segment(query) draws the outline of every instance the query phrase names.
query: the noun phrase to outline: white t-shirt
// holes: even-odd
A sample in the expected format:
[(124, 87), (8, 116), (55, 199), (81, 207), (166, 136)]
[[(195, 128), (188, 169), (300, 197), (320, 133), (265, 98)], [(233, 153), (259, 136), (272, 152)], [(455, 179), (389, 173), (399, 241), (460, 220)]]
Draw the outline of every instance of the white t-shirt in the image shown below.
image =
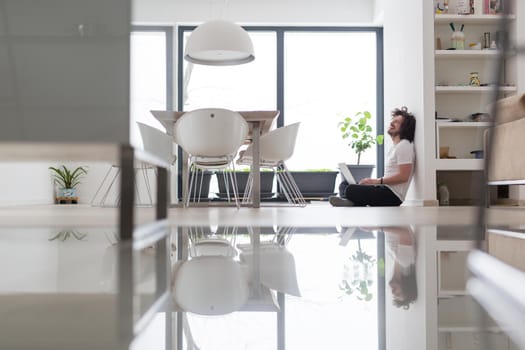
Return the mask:
[(412, 178), (415, 166), (415, 155), (414, 144), (405, 139), (403, 139), (392, 147), (388, 152), (385, 165), (385, 177), (391, 176), (397, 174), (399, 171), (399, 165), (404, 164), (412, 164), (412, 170), (407, 182), (393, 185), (386, 185), (399, 197), (401, 201), (404, 201), (406, 194)]
[[(385, 236), (387, 249), (387, 253), (392, 259), (393, 264), (398, 264), (401, 272), (403, 275), (407, 275), (411, 270), (411, 266), (416, 263), (416, 252), (415, 239), (414, 235), (411, 230), (410, 233), (411, 243), (407, 244), (408, 243), (401, 244), (399, 241), (399, 237), (395, 234), (386, 234)], [(392, 264), (392, 271), (394, 267)]]

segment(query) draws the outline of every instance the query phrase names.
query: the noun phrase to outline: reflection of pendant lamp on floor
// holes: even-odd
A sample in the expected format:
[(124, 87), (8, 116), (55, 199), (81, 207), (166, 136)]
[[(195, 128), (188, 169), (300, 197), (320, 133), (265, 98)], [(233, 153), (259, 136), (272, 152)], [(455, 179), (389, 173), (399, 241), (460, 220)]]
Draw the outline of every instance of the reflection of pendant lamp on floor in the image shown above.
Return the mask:
[(254, 50), (253, 45), (248, 33), (240, 26), (232, 22), (221, 20), (214, 20), (203, 23), (193, 31), (188, 39), (185, 50), (184, 58), (188, 61), (197, 64), (219, 66), (237, 65), (247, 63), (254, 60)]

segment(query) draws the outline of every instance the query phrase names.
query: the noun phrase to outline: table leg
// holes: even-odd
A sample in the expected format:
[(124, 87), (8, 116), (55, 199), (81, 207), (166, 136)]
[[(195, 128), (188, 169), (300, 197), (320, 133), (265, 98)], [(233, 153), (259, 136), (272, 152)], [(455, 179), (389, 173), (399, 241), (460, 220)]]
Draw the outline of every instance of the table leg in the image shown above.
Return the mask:
[(189, 156), (187, 152), (183, 150), (182, 155), (183, 155), (182, 164), (182, 194), (183, 206), (185, 205), (184, 200), (190, 195), (188, 187), (189, 183), (189, 169), (188, 164)]
[(253, 163), (251, 169), (253, 176), (252, 199), (252, 205), (255, 209), (260, 207), (260, 146), (259, 142), (260, 138), (260, 122), (254, 122), (253, 125), (252, 135), (253, 139), (253, 143), (252, 147), (253, 153)]

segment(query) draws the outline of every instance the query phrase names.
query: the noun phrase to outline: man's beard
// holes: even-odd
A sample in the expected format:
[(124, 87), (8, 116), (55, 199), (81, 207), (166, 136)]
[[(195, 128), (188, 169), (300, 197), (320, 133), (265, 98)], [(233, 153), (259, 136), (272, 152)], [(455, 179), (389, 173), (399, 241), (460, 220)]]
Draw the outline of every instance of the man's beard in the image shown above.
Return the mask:
[(400, 132), (395, 130), (388, 130), (387, 132), (390, 137), (395, 137), (400, 135)]

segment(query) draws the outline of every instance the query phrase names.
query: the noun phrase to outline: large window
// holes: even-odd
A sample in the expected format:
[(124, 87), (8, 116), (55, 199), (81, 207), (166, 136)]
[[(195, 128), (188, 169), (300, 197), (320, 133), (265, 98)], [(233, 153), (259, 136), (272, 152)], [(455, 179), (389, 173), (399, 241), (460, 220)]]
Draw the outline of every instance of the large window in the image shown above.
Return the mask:
[(132, 126), (133, 137), (138, 137), (138, 128), (134, 126), (137, 121), (160, 129), (164, 127), (151, 115), (150, 110), (164, 110), (172, 108), (172, 27), (140, 26), (136, 26), (131, 33), (130, 46), (131, 53), (130, 72), (130, 105), (130, 110)]
[[(278, 127), (300, 121), (301, 125), (294, 155), (288, 162), (289, 168), (297, 170), (326, 168), (335, 169), (339, 162), (355, 163), (357, 159), (338, 129), (338, 122), (345, 116), (353, 116), (359, 111), (370, 111), (374, 119), (371, 125), (378, 125), (377, 132), (382, 133), (383, 116), (382, 93), (382, 30), (376, 28), (246, 27), (254, 43), (256, 59), (250, 64), (227, 67), (213, 67), (190, 64), (183, 60), (183, 47), (193, 27), (179, 27), (179, 53), (178, 110), (187, 110), (206, 107), (218, 107), (241, 110), (279, 109), (281, 113)], [(382, 148), (378, 153), (374, 147), (361, 157), (361, 164), (378, 164), (378, 175), (383, 173)]]
[[(296, 169), (327, 168), (332, 169), (340, 162), (355, 163), (357, 160), (347, 142), (342, 139), (337, 123), (345, 116), (354, 116), (358, 111), (369, 110), (373, 117), (377, 116), (376, 99), (376, 36), (375, 32), (331, 32), (285, 32), (284, 43), (284, 107), (286, 123), (302, 122), (300, 128), (293, 158), (288, 163), (289, 168)], [(362, 155), (361, 164), (376, 164), (376, 153), (373, 149)]]

